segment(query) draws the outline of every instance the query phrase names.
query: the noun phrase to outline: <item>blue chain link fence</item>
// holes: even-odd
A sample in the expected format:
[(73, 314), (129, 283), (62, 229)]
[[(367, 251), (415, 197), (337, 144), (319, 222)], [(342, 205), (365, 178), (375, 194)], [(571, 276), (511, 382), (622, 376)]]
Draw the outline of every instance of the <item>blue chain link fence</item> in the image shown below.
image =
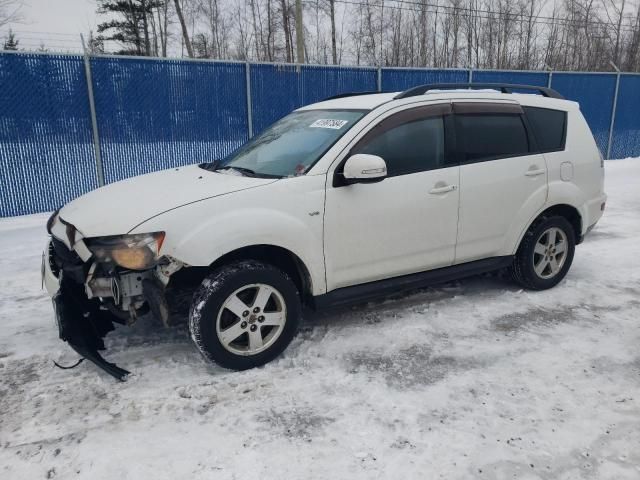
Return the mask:
[[(492, 82), (551, 86), (569, 99), (579, 102), (603, 155), (616, 158), (640, 156), (640, 75), (607, 73), (476, 71), (457, 69), (422, 69), (279, 65), (274, 64), (95, 56), (89, 58), (102, 169), (106, 183), (165, 168), (222, 158), (276, 120), (299, 107), (339, 93), (369, 91), (397, 91), (426, 83)], [(0, 217), (49, 211), (98, 186), (98, 168), (93, 139), (92, 121), (84, 56), (0, 52)]]

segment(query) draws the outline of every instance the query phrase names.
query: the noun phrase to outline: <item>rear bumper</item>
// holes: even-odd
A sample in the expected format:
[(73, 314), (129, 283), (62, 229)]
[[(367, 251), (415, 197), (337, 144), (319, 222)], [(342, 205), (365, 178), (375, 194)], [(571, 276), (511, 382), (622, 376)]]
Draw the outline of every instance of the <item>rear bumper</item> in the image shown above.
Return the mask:
[(607, 195), (603, 193), (603, 194), (583, 204), (581, 215), (583, 219), (582, 226), (582, 235), (583, 237), (589, 233), (595, 226), (602, 216), (606, 205)]

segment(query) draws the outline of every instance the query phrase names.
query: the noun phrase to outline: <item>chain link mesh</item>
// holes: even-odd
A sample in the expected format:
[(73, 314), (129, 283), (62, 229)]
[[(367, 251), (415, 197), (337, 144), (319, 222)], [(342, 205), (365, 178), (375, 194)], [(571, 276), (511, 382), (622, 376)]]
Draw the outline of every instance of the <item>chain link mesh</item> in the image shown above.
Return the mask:
[(620, 78), (615, 120), (613, 132), (611, 154), (612, 158), (622, 158), (640, 155), (640, 75), (622, 75)]
[(91, 64), (102, 159), (107, 183), (154, 171), (187, 164), (210, 161), (224, 157), (248, 139), (247, 107), (245, 80), (245, 68), (244, 64), (98, 57), (91, 60)]
[(297, 108), (307, 104), (316, 102), (336, 94), (347, 92), (377, 91), (377, 69), (371, 68), (319, 67), (288, 65), (256, 64), (250, 66), (253, 125), (253, 133), (259, 133), (275, 121)]
[(2, 54), (0, 61), (0, 217), (52, 210), (97, 186), (95, 160), (84, 67), (82, 57), (70, 56), (20, 54)]
[[(91, 65), (101, 153), (107, 183), (161, 169), (222, 158), (249, 139), (248, 127), (246, 63), (112, 57), (91, 57)], [(97, 186), (89, 104), (83, 57), (73, 55), (1, 53), (0, 61), (0, 217), (52, 210)], [(295, 108), (344, 92), (376, 91), (378, 86), (378, 68), (250, 64), (252, 122), (254, 135)], [(551, 86), (569, 99), (578, 101), (602, 152), (606, 152), (616, 79), (616, 74), (568, 73), (553, 72)], [(620, 85), (612, 148), (613, 158), (640, 155), (640, 96), (640, 75), (622, 75)], [(382, 91), (399, 91), (423, 83), (456, 83), (469, 81), (469, 70), (383, 68), (381, 72)], [(549, 72), (473, 71), (473, 82), (486, 82), (547, 85)]]
[[(568, 99), (579, 102), (581, 110), (590, 127), (601, 153), (606, 156), (612, 110), (615, 91), (616, 74), (593, 74), (553, 73), (551, 87), (556, 90)], [(618, 109), (624, 100), (619, 96), (618, 101)], [(636, 122), (640, 123), (640, 117), (636, 117)], [(640, 150), (635, 152), (640, 155)]]

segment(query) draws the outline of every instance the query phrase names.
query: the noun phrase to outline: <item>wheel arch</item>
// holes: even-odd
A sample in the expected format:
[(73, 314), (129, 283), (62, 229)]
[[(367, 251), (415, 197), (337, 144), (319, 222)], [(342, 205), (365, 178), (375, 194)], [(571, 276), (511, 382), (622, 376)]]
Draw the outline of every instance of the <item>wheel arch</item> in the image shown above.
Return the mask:
[(254, 245), (244, 246), (228, 252), (218, 258), (210, 264), (209, 269), (213, 270), (233, 262), (243, 260), (254, 260), (263, 262), (274, 266), (286, 273), (292, 278), (301, 295), (302, 303), (307, 303), (313, 294), (313, 282), (312, 277), (308, 268), (299, 256), (293, 252), (283, 247), (270, 244), (258, 244)]
[(582, 217), (578, 209), (571, 205), (563, 203), (558, 204), (547, 207), (530, 220), (520, 234), (514, 253), (518, 250), (525, 234), (538, 219), (544, 216), (560, 216), (566, 218), (573, 227), (576, 244), (580, 244), (583, 238), (582, 233)]

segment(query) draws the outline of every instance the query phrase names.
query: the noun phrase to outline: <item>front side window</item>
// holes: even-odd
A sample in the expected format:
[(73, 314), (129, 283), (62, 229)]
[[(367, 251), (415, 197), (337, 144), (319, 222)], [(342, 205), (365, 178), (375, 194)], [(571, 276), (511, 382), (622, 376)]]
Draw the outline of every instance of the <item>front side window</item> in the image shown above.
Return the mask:
[(310, 110), (294, 112), (278, 121), (222, 161), (215, 163), (215, 170), (232, 169), (249, 176), (282, 177), (295, 176), (305, 174), (318, 159), (364, 115), (367, 111), (341, 110)]
[(520, 114), (502, 113), (471, 113), (469, 114), (456, 114), (456, 133), (458, 146), (463, 162), (476, 162), (517, 156), (528, 155), (530, 151), (527, 133)]
[[(409, 174), (443, 167), (445, 156), (445, 140), (444, 119), (442, 115), (423, 117), (404, 112), (396, 116), (385, 120), (366, 135), (352, 150), (351, 154), (358, 153), (377, 155), (384, 159), (387, 165), (388, 176), (395, 176)], [(406, 118), (397, 118), (401, 115)]]

